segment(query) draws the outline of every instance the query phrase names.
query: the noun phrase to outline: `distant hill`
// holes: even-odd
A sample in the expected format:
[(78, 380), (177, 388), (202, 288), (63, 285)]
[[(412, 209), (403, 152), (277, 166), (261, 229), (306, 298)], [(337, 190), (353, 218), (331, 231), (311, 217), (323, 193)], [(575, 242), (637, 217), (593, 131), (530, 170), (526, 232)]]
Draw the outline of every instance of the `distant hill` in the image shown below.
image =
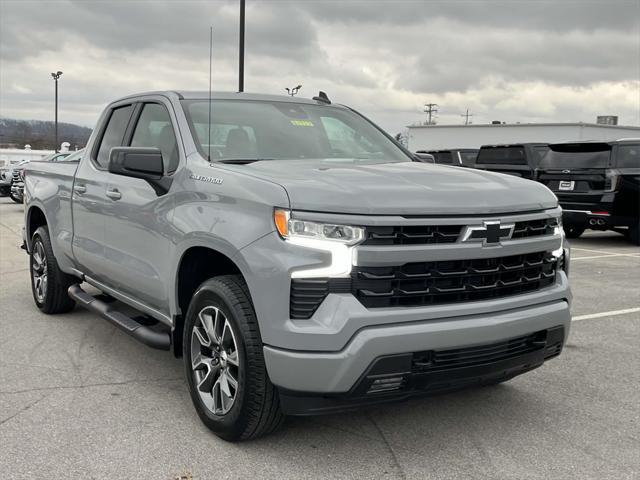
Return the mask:
[[(0, 118), (0, 147), (11, 148), (23, 148), (25, 144), (31, 145), (32, 149), (54, 149), (54, 122), (50, 121), (30, 120), (18, 120), (14, 119)], [(58, 122), (58, 134), (59, 144), (66, 141), (70, 143), (72, 149), (84, 147), (86, 144), (92, 131), (90, 128), (68, 123), (64, 123)]]

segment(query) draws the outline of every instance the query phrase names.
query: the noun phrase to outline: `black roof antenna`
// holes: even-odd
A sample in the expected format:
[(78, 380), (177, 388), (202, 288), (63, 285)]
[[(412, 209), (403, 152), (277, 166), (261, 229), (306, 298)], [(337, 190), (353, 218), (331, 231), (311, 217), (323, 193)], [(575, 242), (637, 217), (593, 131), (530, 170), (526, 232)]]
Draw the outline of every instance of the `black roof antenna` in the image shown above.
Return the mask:
[(319, 91), (319, 92), (318, 96), (315, 96), (311, 99), (316, 101), (327, 104), (331, 104), (331, 102), (328, 97), (326, 93), (323, 91)]
[(213, 36), (213, 28), (211, 25), (210, 30), (210, 35), (209, 68), (209, 84), (208, 107), (208, 161), (211, 162), (211, 121), (212, 99), (212, 58)]

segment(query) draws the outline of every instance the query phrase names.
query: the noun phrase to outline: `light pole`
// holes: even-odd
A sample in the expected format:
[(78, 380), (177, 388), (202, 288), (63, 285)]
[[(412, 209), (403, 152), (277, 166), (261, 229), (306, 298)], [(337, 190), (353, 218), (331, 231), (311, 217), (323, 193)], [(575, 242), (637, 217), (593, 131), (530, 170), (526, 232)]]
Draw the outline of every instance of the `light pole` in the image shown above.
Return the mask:
[(238, 91), (243, 93), (244, 89), (244, 61), (245, 39), (245, 0), (240, 0), (240, 9), (239, 42), (239, 80)]
[(290, 96), (295, 96), (302, 87), (302, 85), (298, 85), (298, 86), (291, 88), (291, 89), (287, 87), (285, 89)]
[(54, 147), (56, 154), (58, 151), (58, 81), (63, 73), (61, 70), (56, 72), (51, 74), (51, 75), (55, 82), (55, 147)]

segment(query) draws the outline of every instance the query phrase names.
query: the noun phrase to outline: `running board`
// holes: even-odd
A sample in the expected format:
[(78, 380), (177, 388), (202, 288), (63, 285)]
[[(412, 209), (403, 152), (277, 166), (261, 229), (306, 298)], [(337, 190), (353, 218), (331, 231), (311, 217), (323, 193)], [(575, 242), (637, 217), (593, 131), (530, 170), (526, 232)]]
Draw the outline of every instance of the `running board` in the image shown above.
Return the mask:
[(69, 296), (80, 305), (89, 310), (99, 315), (120, 329), (134, 338), (150, 347), (163, 350), (170, 350), (171, 341), (169, 333), (157, 331), (147, 326), (142, 325), (132, 318), (115, 309), (112, 305), (108, 304), (84, 291), (79, 284), (75, 284), (69, 287), (68, 292)]

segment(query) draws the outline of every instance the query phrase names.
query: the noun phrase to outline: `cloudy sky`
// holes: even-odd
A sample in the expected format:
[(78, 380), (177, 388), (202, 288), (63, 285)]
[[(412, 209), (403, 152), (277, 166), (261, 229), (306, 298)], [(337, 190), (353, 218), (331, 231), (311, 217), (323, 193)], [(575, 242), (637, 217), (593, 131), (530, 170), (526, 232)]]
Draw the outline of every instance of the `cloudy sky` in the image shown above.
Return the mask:
[[(539, 0), (523, 1), (431, 0), (397, 1), (300, 0), (294, 1), (247, 0), (246, 91), (281, 94), (286, 86), (304, 85), (299, 95), (312, 96), (324, 89), (334, 101), (349, 104), (374, 119), (392, 134), (401, 131), (407, 125), (424, 120), (423, 105), (428, 102), (440, 104), (438, 123), (463, 123), (462, 113), (469, 108), (474, 123), (491, 122), (594, 121), (597, 114), (619, 115), (621, 124), (640, 125), (640, 0)], [(214, 90), (237, 90), (238, 1), (124, 1), (70, 0), (60, 1), (0, 0), (0, 116), (29, 119), (53, 119), (53, 83), (49, 72), (63, 70), (60, 86), (60, 120), (93, 126), (104, 104), (119, 96), (140, 91), (164, 89), (207, 90), (209, 25), (214, 26)]]

